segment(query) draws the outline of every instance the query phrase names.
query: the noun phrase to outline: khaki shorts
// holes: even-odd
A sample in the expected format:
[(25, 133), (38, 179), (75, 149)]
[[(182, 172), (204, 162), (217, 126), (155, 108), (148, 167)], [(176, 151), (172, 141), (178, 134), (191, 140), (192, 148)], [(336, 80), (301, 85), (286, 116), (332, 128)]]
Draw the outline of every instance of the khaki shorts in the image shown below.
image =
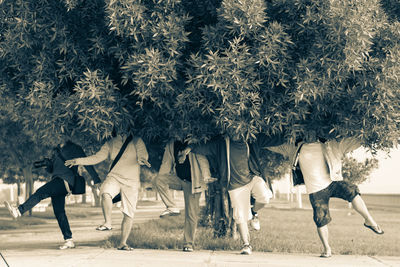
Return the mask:
[(252, 217), (250, 199), (252, 195), (256, 202), (265, 204), (269, 203), (269, 200), (272, 196), (272, 192), (267, 186), (265, 182), (262, 178), (258, 176), (254, 176), (251, 182), (241, 187), (228, 191), (230, 197), (233, 210), (233, 217), (236, 223), (240, 224), (243, 223), (247, 223)]
[(133, 218), (138, 198), (139, 190), (139, 184), (135, 186), (131, 186), (120, 183), (117, 179), (112, 176), (107, 176), (106, 180), (103, 183), (100, 189), (100, 194), (109, 194), (113, 198), (120, 193), (121, 195), (121, 211), (129, 217)]

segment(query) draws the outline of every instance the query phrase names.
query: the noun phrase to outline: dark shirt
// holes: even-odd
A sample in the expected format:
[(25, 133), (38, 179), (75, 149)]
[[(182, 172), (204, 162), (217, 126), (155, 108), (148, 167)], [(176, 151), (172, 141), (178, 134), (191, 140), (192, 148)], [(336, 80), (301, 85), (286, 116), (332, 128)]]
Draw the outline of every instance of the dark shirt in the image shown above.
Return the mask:
[[(52, 164), (53, 164), (51, 173), (53, 178), (58, 177), (62, 179), (67, 181), (71, 186), (74, 186), (74, 174), (73, 170), (77, 172), (77, 166), (70, 168), (65, 165), (58, 152), (54, 149), (52, 160)], [(64, 159), (67, 160), (79, 157), (85, 157), (85, 154), (82, 148), (78, 145), (71, 142), (67, 142), (62, 148), (58, 147)], [(97, 173), (93, 167), (94, 166), (85, 166), (85, 168), (88, 172), (92, 178), (95, 184), (101, 182), (99, 178)]]
[(243, 186), (251, 182), (253, 176), (250, 171), (248, 159), (249, 159), (249, 152), (248, 147), (245, 142), (239, 141), (232, 141), (231, 139), (230, 146), (230, 181), (229, 185), (228, 190), (232, 190)]
[(175, 170), (178, 177), (183, 180), (190, 181), (191, 183), (191, 171), (189, 157), (186, 157), (184, 163), (180, 164), (178, 160), (178, 154), (179, 152), (187, 147), (187, 144), (179, 141), (175, 141), (174, 144), (174, 150), (175, 166)]

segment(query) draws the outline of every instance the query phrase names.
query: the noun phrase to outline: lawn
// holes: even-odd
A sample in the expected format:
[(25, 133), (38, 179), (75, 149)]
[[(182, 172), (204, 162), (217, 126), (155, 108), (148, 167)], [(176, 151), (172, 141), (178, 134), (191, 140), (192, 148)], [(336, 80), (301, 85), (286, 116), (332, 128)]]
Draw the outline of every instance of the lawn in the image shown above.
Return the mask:
[[(333, 199), (331, 205), (331, 216), (334, 220), (329, 224), (330, 236), (330, 243), (334, 254), (371, 255), (383, 255), (400, 256), (400, 205), (396, 204), (400, 200), (399, 196), (384, 198), (364, 196), (371, 213), (386, 232), (381, 236), (375, 234), (363, 226), (363, 218), (353, 211), (349, 212), (346, 202)], [(255, 251), (298, 253), (319, 253), (322, 249), (312, 218), (312, 209), (289, 209), (267, 208), (260, 211), (261, 231), (257, 232), (251, 231), (251, 243)], [(181, 249), (183, 240), (183, 229), (184, 215), (154, 220), (144, 224), (134, 225), (133, 230), (128, 242), (132, 246), (138, 248), (167, 249)], [(240, 250), (240, 242), (231, 238), (214, 238), (212, 230), (208, 228), (199, 227), (196, 237), (195, 249), (218, 250)], [(117, 246), (119, 236), (114, 234), (105, 242), (105, 246)], [(307, 205), (308, 200), (304, 200)]]
[[(51, 205), (43, 212), (33, 212), (32, 216), (28, 216), (28, 212), (23, 216), (17, 220), (12, 220), (8, 218), (11, 218), (6, 208), (0, 208), (0, 230), (18, 229), (27, 226), (45, 224), (47, 220), (54, 220), (55, 218)], [(86, 218), (97, 214), (101, 214), (101, 208), (94, 208), (89, 205), (85, 204), (74, 204), (72, 205), (66, 205), (66, 212), (69, 219)]]

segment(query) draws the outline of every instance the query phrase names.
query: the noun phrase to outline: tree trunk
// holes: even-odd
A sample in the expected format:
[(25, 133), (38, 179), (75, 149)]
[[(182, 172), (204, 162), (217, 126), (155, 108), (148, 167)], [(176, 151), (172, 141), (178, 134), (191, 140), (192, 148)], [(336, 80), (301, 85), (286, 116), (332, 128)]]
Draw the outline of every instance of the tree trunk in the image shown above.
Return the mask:
[(86, 204), (87, 202), (87, 198), (86, 193), (84, 194), (82, 194), (82, 204)]
[(17, 204), (19, 205), (23, 203), (20, 203), (19, 198), (21, 194), (21, 182), (19, 177), (17, 175), (16, 179), (17, 183)]
[[(23, 176), (25, 180), (26, 185), (25, 200), (27, 200), (33, 193), (33, 180), (32, 169), (30, 165), (27, 165), (22, 168), (22, 170)], [(32, 212), (30, 209), (29, 211), (29, 216), (33, 215), (32, 214)]]
[(97, 191), (94, 186), (92, 186), (90, 185), (93, 197), (95, 202), (95, 206), (98, 207), (100, 206), (100, 198)]

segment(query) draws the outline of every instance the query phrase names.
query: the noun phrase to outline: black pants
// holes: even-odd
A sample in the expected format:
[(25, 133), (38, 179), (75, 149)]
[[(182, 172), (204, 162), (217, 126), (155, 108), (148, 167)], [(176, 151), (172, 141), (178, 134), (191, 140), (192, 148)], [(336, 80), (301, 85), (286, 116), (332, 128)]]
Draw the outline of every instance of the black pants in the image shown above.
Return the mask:
[(39, 188), (35, 193), (30, 196), (28, 200), (18, 207), (21, 214), (22, 214), (31, 209), (38, 204), (42, 200), (51, 197), (52, 204), (54, 213), (57, 220), (62, 233), (65, 240), (72, 238), (72, 234), (68, 220), (65, 211), (65, 198), (68, 192), (67, 191), (63, 179), (56, 177), (50, 181)]

